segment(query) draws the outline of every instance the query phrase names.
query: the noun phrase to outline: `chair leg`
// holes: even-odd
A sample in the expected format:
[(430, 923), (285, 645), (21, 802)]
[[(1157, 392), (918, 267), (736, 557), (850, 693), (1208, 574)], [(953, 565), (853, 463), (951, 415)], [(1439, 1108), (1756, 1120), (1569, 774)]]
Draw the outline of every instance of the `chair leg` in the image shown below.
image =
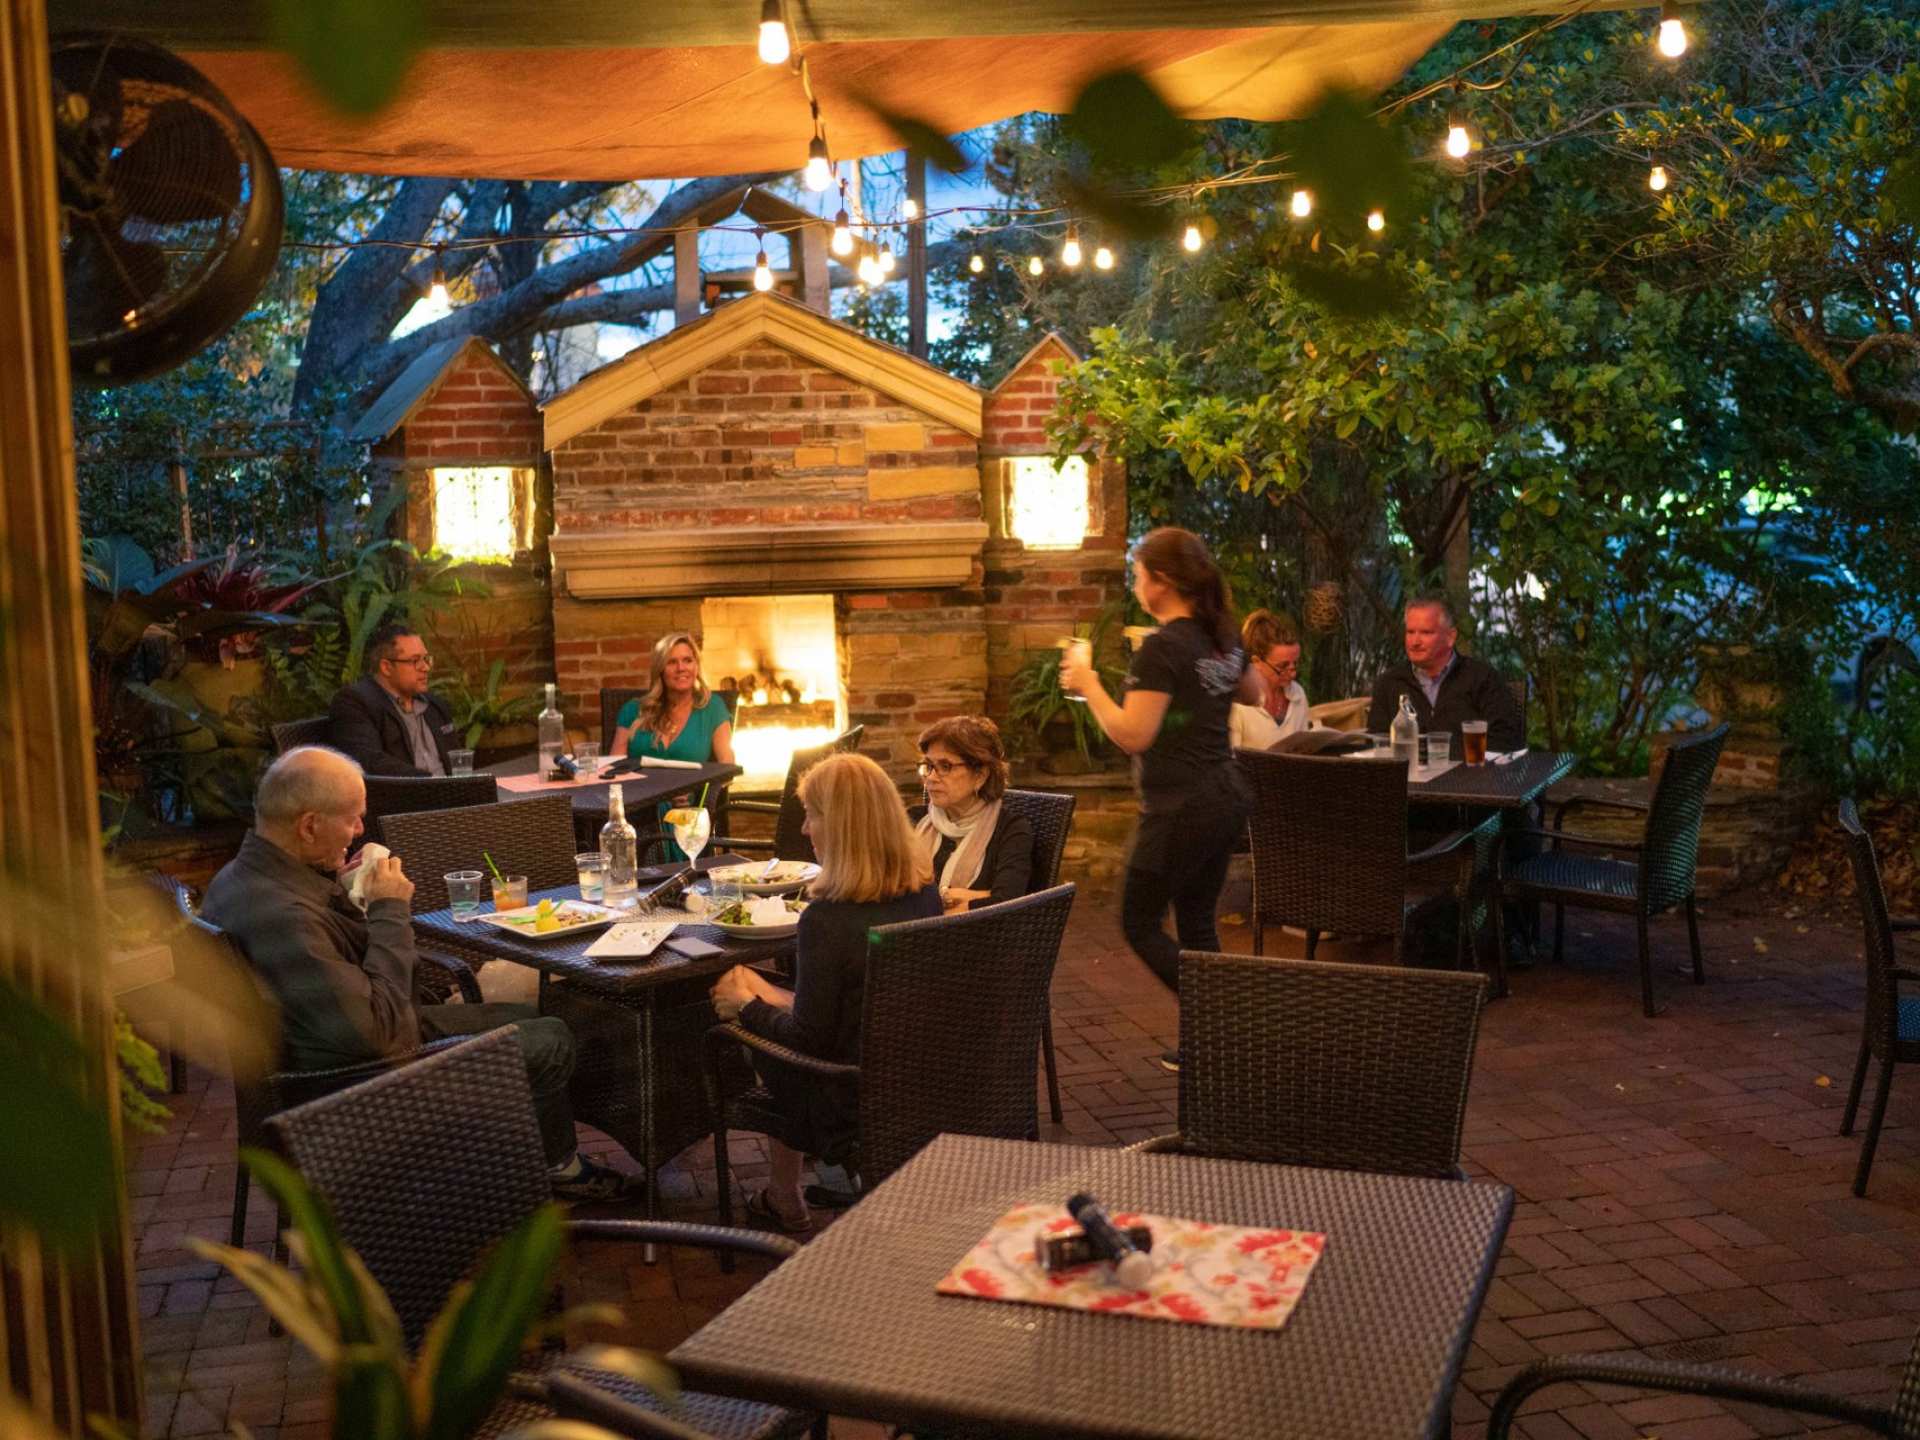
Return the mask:
[(1637, 917), (1638, 945), (1638, 959), (1643, 996), (1643, 1007), (1646, 1017), (1653, 1018), (1659, 1013), (1654, 994), (1647, 916), (1643, 913)]
[(1506, 960), (1507, 936), (1504, 909), (1497, 891), (1490, 900), (1494, 933), (1491, 985), (1492, 998), (1505, 998), (1509, 993)]
[(1552, 956), (1554, 964), (1558, 966), (1563, 963), (1564, 953), (1564, 905), (1558, 903), (1554, 904), (1554, 936)]
[(1252, 918), (1252, 953), (1256, 956), (1264, 955), (1264, 919), (1256, 904)]
[(1864, 1197), (1890, 1092), (1894, 1063), (1892, 1057), (1882, 1060), (1876, 1083), (1875, 1098), (1861, 1152), (1853, 1188), (1856, 1197)]
[(1320, 933), (1317, 929), (1309, 928), (1306, 933), (1305, 959), (1314, 960)]
[(1869, 1046), (1867, 1036), (1864, 1029), (1839, 1133), (1843, 1136), (1850, 1136), (1853, 1132), (1869, 1057)]
[(1693, 984), (1704, 985), (1705, 975), (1697, 921), (1695, 897), (1690, 891), (1685, 900), (1685, 911), (1688, 927), (1693, 973)]
[(1041, 1049), (1047, 1087), (1050, 1114), (1053, 1124), (1063, 1123), (1063, 1116), (1051, 1019), (1049, 997), (1047, 1009), (1042, 1018)]
[[(716, 1121), (713, 1138), (716, 1179), (716, 1192), (719, 1220), (722, 1227), (730, 1227), (734, 1224), (733, 1203), (727, 1142), (727, 1129), (723, 1118)], [(733, 1273), (734, 1259), (731, 1251), (722, 1250), (719, 1256), (723, 1273)]]
[(250, 1196), (250, 1173), (245, 1164), (240, 1162), (237, 1166), (234, 1187), (229, 1244), (235, 1249), (244, 1248), (248, 1205)]

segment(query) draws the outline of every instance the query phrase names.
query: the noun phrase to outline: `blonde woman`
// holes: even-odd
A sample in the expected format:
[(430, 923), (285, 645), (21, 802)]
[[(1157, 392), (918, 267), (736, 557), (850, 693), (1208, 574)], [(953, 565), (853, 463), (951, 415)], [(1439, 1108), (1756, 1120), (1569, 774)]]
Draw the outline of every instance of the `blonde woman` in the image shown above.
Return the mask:
[[(700, 654), (693, 636), (687, 632), (672, 632), (661, 637), (654, 647), (648, 692), (642, 698), (628, 702), (618, 714), (610, 748), (614, 756), (665, 758), (700, 763), (734, 763), (730, 715), (723, 700), (711, 691), (702, 678)], [(691, 797), (681, 794), (657, 807), (662, 830), (667, 810), (690, 802)], [(672, 858), (684, 859), (686, 854), (671, 838), (666, 842)]]
[[(821, 866), (798, 926), (794, 990), (787, 991), (743, 966), (724, 973), (711, 992), (717, 1014), (779, 1044), (826, 1061), (858, 1063), (867, 933), (871, 927), (940, 915), (942, 906), (929, 861), (906, 818), (898, 793), (880, 766), (864, 756), (843, 753), (823, 760), (804, 776), (798, 792), (806, 814), (805, 827)], [(857, 1093), (852, 1084), (816, 1080), (755, 1054), (755, 1065), (782, 1118), (781, 1130), (770, 1135), (771, 1167), (768, 1188), (747, 1197), (745, 1210), (758, 1224), (790, 1233), (807, 1233), (813, 1226), (800, 1184), (806, 1154), (837, 1158), (848, 1150), (857, 1130)]]

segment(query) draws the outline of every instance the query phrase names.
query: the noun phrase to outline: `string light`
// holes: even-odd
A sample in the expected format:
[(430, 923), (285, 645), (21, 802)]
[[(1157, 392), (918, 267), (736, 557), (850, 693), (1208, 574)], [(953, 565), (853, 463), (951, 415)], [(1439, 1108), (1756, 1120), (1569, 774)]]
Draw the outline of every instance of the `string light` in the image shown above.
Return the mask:
[(885, 247), (880, 250), (877, 260), (877, 268), (882, 276), (889, 275), (894, 271), (896, 262), (894, 254), (890, 247)]
[(1292, 193), (1290, 205), (1291, 214), (1298, 219), (1308, 218), (1312, 211), (1312, 198), (1309, 190), (1296, 188)]
[(870, 286), (877, 285), (882, 278), (875, 258), (870, 247), (864, 248), (856, 270), (859, 280), (864, 284)]
[[(762, 243), (757, 252), (753, 274), (753, 284), (756, 291), (764, 293), (772, 290), (774, 282), (767, 254)], [(763, 242), (764, 231), (756, 230), (756, 241)]]
[(1669, 182), (1669, 176), (1663, 165), (1656, 164), (1651, 167), (1648, 177), (1647, 183), (1650, 190), (1657, 193), (1667, 190)]
[(1384, 212), (1376, 208), (1368, 212), (1366, 223), (1369, 232), (1378, 233), (1384, 230), (1385, 224)]
[(1684, 55), (1688, 47), (1688, 37), (1674, 0), (1665, 0), (1662, 6), (1656, 45), (1659, 53), (1667, 58), (1676, 59)]
[(760, 60), (767, 64), (784, 64), (790, 57), (790, 43), (783, 8), (783, 0), (763, 0), (758, 36), (758, 52)]
[(428, 298), (433, 305), (444, 307), (450, 304), (448, 291), (441, 250), (435, 247)]
[(833, 173), (824, 136), (816, 133), (809, 145), (808, 158), (804, 173), (804, 181), (808, 189), (815, 191), (825, 190), (833, 182)]
[(1459, 114), (1450, 115), (1444, 147), (1446, 155), (1455, 159), (1463, 159), (1470, 153), (1471, 141), (1468, 130)]
[(836, 214), (830, 245), (833, 254), (844, 257), (852, 253), (854, 246), (853, 238), (850, 230), (848, 212), (842, 207)]
[(1044, 271), (1044, 263), (1040, 256), (1036, 255), (1029, 259), (1027, 267), (1029, 274), (1035, 277), (1041, 276)]
[(1061, 263), (1067, 268), (1077, 268), (1082, 261), (1083, 254), (1076, 227), (1070, 224), (1067, 231), (1060, 255)]
[(912, 221), (917, 220), (920, 216), (920, 207), (917, 201), (911, 197), (907, 197), (902, 204), (902, 213), (905, 220)]
[(984, 273), (986, 267), (984, 259), (980, 254), (975, 253), (970, 256), (968, 264), (969, 271), (973, 274), (978, 275)]
[(1109, 271), (1113, 269), (1115, 260), (1112, 250), (1104, 244), (1097, 247), (1093, 259), (1095, 268), (1104, 271)]
[(1182, 239), (1182, 246), (1188, 253), (1196, 253), (1202, 248), (1203, 240), (1199, 226), (1195, 223), (1189, 222), (1185, 228)]

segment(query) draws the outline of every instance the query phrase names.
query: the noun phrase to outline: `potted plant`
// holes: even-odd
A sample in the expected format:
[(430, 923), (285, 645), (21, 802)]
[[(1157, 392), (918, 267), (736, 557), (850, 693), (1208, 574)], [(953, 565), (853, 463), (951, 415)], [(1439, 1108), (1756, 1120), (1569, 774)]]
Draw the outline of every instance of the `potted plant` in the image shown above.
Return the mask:
[[(1061, 688), (1059, 672), (1063, 651), (1058, 647), (1032, 651), (1014, 677), (1009, 704), (1009, 718), (1026, 729), (1046, 750), (1041, 766), (1055, 773), (1084, 773), (1099, 768), (1109, 743), (1089, 707), (1071, 697)], [(1094, 622), (1075, 626), (1075, 638), (1088, 639), (1102, 683), (1111, 694), (1117, 689), (1125, 673), (1114, 659), (1113, 632), (1120, 616), (1116, 607), (1108, 607)]]

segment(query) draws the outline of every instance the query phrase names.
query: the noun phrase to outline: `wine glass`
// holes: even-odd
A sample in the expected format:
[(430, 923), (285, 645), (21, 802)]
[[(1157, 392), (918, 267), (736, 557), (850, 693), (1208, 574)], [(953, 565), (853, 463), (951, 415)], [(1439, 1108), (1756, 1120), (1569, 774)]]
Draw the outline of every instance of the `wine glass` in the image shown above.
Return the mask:
[(711, 815), (705, 807), (695, 807), (686, 812), (686, 818), (675, 822), (673, 829), (676, 841), (687, 856), (690, 864), (696, 861), (707, 845), (711, 835)]

